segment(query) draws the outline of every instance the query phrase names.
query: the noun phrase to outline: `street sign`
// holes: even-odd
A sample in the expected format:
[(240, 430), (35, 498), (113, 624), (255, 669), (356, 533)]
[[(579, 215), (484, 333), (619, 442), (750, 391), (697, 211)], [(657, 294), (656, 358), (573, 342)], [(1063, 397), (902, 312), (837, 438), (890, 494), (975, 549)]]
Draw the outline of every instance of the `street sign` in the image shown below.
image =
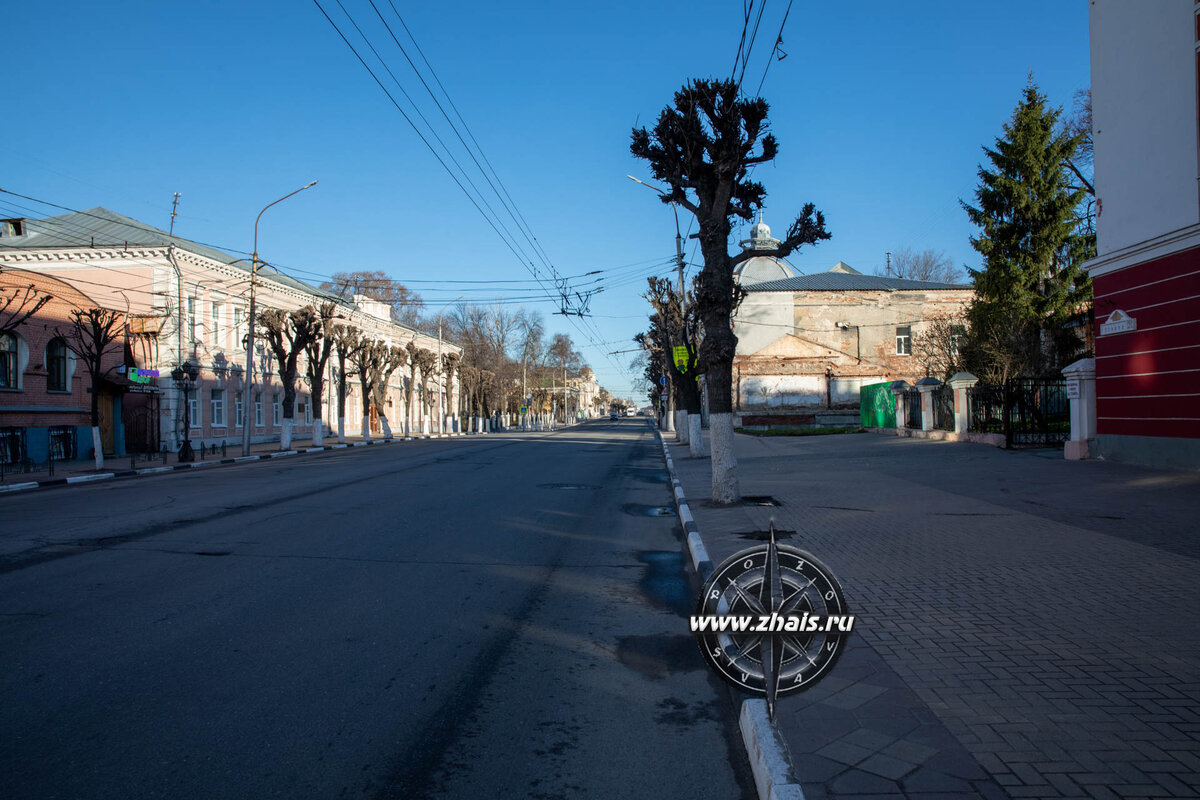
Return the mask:
[(667, 383), (667, 379), (665, 376), (661, 376), (659, 382), (660, 386), (666, 387)]
[(528, 407), (523, 405), (521, 406), (520, 407), (520, 414), (526, 414), (528, 411)]

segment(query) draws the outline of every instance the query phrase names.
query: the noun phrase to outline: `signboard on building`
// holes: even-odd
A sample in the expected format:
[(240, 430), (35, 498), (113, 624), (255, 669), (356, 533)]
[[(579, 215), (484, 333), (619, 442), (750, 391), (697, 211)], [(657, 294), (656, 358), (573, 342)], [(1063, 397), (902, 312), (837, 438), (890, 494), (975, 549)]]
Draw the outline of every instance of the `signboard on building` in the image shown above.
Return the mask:
[(1127, 313), (1119, 309), (1112, 312), (1109, 316), (1107, 320), (1100, 325), (1100, 336), (1129, 332), (1136, 330), (1136, 319), (1132, 317)]
[(1080, 383), (1078, 379), (1073, 379), (1066, 382), (1066, 390), (1068, 399), (1080, 399)]

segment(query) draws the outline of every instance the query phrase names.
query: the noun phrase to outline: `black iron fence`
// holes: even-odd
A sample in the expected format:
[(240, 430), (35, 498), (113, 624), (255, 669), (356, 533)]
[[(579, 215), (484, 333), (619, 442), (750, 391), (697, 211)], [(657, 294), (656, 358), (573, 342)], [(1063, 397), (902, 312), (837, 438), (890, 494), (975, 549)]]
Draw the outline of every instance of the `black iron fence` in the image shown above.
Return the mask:
[(954, 392), (949, 385), (943, 385), (936, 388), (932, 393), (933, 415), (933, 429), (953, 432), (955, 428), (955, 417)]
[(922, 408), (921, 395), (919, 390), (914, 387), (905, 390), (905, 406), (906, 412), (905, 427), (913, 429), (922, 429)]
[(1006, 447), (1059, 445), (1070, 438), (1070, 403), (1066, 393), (1066, 380), (1052, 380), (1020, 378), (1010, 380), (1003, 384), (978, 384), (968, 391), (969, 413), (969, 430), (975, 432), (1004, 434)]

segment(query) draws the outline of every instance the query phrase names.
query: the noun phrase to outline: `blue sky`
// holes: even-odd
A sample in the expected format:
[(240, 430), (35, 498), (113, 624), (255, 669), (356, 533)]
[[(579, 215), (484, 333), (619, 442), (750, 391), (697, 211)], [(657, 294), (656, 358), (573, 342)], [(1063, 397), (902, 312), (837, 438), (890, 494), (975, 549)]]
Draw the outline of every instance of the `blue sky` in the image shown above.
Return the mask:
[[(175, 232), (201, 241), (249, 251), (255, 216), (264, 205), (315, 178), (320, 185), (267, 212), (259, 229), (262, 257), (314, 282), (336, 270), (379, 269), (409, 283), (434, 310), (463, 293), (476, 300), (544, 295), (523, 262), (532, 260), (544, 278), (549, 272), (479, 176), (367, 0), (341, 1), (501, 215), (527, 258), (509, 250), (354, 57), (313, 2), (198, 0), (194, 2), (29, 2), (6, 10), (6, 60), (10, 77), (0, 187), (73, 208), (106, 207), (166, 229), (174, 191), (183, 193)], [(765, 220), (779, 230), (807, 200), (823, 211), (833, 238), (790, 259), (803, 272), (821, 271), (841, 260), (867, 273), (883, 266), (885, 251), (906, 247), (943, 249), (958, 265), (979, 266), (968, 240), (973, 231), (957, 201), (971, 198), (982, 153), (1012, 112), (1029, 72), (1054, 104), (1070, 107), (1074, 92), (1089, 85), (1086, 0), (977, 3), (822, 2), (794, 0), (783, 34), (784, 59), (772, 62), (762, 87), (781, 155), (754, 173), (767, 187)], [(626, 369), (631, 337), (645, 326), (644, 279), (674, 255), (674, 225), (670, 210), (624, 176), (649, 174), (627, 151), (632, 126), (649, 125), (687, 78), (729, 76), (742, 30), (743, 2), (707, 0), (590, 3), (478, 2), (412, 3), (392, 0), (550, 262), (565, 277), (600, 270), (611, 288), (593, 297), (587, 321), (554, 316), (555, 303), (539, 302), (549, 329), (570, 332), (607, 388), (628, 394), (632, 376)], [(762, 76), (788, 0), (768, 0), (743, 84), (752, 93)], [(373, 66), (377, 65), (334, 0), (320, 1)], [(0, 195), (0, 212), (46, 216), (54, 210)], [(419, 65), (388, 0), (374, 1)], [(379, 73), (406, 110), (412, 112), (385, 72)], [(493, 286), (439, 282), (496, 281)]]

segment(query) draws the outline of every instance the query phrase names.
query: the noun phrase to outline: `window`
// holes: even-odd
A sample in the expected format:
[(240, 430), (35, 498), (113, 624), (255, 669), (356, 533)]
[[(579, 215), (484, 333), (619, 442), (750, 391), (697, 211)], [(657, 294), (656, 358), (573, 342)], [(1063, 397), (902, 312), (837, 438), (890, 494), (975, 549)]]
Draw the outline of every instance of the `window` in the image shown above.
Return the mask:
[(966, 336), (966, 329), (964, 325), (952, 325), (950, 329), (950, 342), (951, 354), (953, 358), (958, 359), (960, 355), (962, 345), (964, 344)]
[(277, 427), (281, 425), (281, 413), (282, 411), (279, 393), (274, 393), (272, 399), (273, 425)]
[(303, 399), (299, 400), (299, 415), (304, 419), (306, 424), (311, 425), (312, 423), (312, 414), (311, 405), (308, 401), (307, 396)]
[(23, 461), (26, 453), (25, 428), (8, 427), (0, 429), (0, 464), (17, 464)]
[(263, 401), (261, 391), (254, 394), (255, 418), (255, 423), (256, 427), (263, 427)]
[(199, 428), (202, 422), (200, 417), (199, 410), (198, 397), (199, 389), (194, 389), (189, 393), (188, 402), (188, 411), (190, 422), (190, 427), (195, 428)]
[(211, 425), (215, 427), (224, 427), (226, 424), (225, 409), (225, 399), (224, 390), (215, 388), (210, 391), (211, 407)]
[(56, 461), (70, 460), (75, 458), (75, 429), (69, 426), (56, 426), (48, 428), (49, 440), (49, 457)]
[(221, 302), (217, 301), (211, 301), (211, 341), (212, 347), (216, 348), (221, 346)]
[(0, 389), (19, 389), (18, 360), (18, 344), (16, 336), (10, 333), (0, 333)]
[(243, 392), (239, 391), (235, 395), (235, 423), (236, 427), (243, 427), (244, 423), (244, 397)]
[(242, 309), (236, 305), (233, 310), (233, 324), (235, 341), (234, 348), (243, 348), (242, 317)]
[(898, 326), (896, 329), (896, 355), (911, 355), (911, 326)]
[(59, 337), (51, 340), (47, 346), (46, 355), (47, 379), (47, 391), (67, 391), (67, 350), (65, 342)]
[(196, 299), (193, 295), (186, 298), (188, 337), (189, 344), (195, 345), (197, 341), (196, 334)]
[(0, 219), (0, 237), (11, 237), (24, 235), (24, 219), (19, 218)]

